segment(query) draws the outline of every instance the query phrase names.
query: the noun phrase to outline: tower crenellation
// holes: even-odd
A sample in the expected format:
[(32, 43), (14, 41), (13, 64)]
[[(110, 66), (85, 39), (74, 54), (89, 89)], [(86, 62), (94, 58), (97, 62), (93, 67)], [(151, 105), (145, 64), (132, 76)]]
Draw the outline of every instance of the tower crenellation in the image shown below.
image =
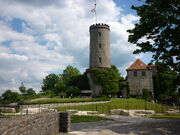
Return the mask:
[(97, 23), (99, 24), (94, 24), (90, 26), (90, 32), (92, 29), (103, 28), (110, 30), (110, 29), (109, 25), (102, 23)]

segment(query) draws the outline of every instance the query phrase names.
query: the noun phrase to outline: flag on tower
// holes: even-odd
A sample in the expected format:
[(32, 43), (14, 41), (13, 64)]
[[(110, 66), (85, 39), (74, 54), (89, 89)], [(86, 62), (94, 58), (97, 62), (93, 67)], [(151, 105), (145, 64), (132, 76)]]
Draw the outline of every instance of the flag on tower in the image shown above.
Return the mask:
[(95, 13), (96, 12), (96, 8), (94, 8), (90, 11), (93, 12)]
[(95, 1), (94, 8), (90, 11), (96, 13), (96, 0)]

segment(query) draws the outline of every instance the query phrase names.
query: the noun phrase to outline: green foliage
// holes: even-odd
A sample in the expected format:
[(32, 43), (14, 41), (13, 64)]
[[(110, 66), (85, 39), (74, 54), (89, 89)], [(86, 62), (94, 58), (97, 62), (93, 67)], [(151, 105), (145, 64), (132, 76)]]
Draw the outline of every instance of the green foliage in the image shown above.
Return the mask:
[(111, 119), (110, 119), (98, 116), (81, 116), (83, 115), (80, 116), (76, 115), (72, 115), (71, 118), (71, 123), (75, 123), (86, 122), (93, 122), (100, 121), (109, 120), (113, 120)]
[(65, 91), (66, 87), (65, 83), (62, 81), (60, 81), (56, 83), (55, 88), (57, 92), (59, 92), (63, 93)]
[(58, 75), (54, 74), (50, 74), (46, 76), (44, 80), (43, 78), (42, 87), (42, 91), (53, 90), (55, 91), (55, 87), (58, 82), (59, 82), (60, 78)]
[(101, 101), (109, 101), (109, 98), (97, 98), (93, 99), (89, 98), (73, 98), (71, 99), (67, 98), (63, 99), (57, 98), (52, 98), (50, 99), (42, 99), (34, 101), (24, 101), (20, 103), (23, 104), (27, 104), (25, 105), (36, 104), (44, 104), (59, 103), (71, 103), (86, 102), (90, 102), (94, 101), (92, 102)]
[(63, 78), (63, 82), (64, 81), (66, 85), (71, 85), (72, 81), (73, 83), (74, 77), (75, 77), (80, 75), (80, 71), (78, 69), (71, 66), (67, 66), (65, 70), (63, 72), (63, 76), (62, 74)]
[(36, 95), (36, 92), (32, 89), (34, 88), (28, 88), (26, 94), (27, 95)]
[[(71, 66), (67, 66), (65, 70), (64, 68), (63, 74), (60, 75), (52, 74), (47, 75), (43, 80), (42, 91), (44, 92), (43, 95), (50, 96), (50, 97), (59, 96), (64, 96), (70, 94), (67, 92), (71, 91), (67, 88), (74, 86), (72, 87), (76, 87), (75, 86), (81, 89), (84, 85), (88, 86), (87, 85), (84, 75), (80, 75), (80, 73), (78, 69)], [(75, 96), (76, 94), (78, 92), (75, 92)]]
[(1, 103), (6, 104), (13, 103), (14, 102), (18, 102), (20, 99), (19, 94), (16, 92), (12, 92), (11, 90), (7, 90), (2, 94), (1, 99)]
[(24, 96), (27, 92), (26, 88), (23, 83), (23, 82), (21, 82), (21, 87), (20, 85), (19, 90)]
[(165, 98), (166, 97), (171, 95), (172, 96), (176, 90), (176, 89), (179, 84), (179, 77), (178, 73), (177, 73), (169, 67), (169, 66), (159, 62), (157, 64), (156, 62), (157, 68), (157, 74), (154, 78), (155, 96), (155, 98), (159, 100), (164, 100)]
[[(155, 55), (153, 55), (153, 59), (158, 61), (161, 60), (166, 64), (170, 66), (176, 71), (180, 72), (180, 51), (179, 47), (180, 43), (180, 31), (179, 18), (180, 14), (179, 10), (180, 8), (180, 4), (179, 0), (145, 0), (145, 3), (141, 6), (138, 7), (132, 6), (132, 9), (135, 10), (140, 17), (140, 19), (133, 29), (127, 31), (130, 33), (128, 41), (132, 43), (137, 45), (139, 48), (133, 52), (136, 54), (143, 52), (151, 52)], [(146, 40), (140, 40), (143, 39), (146, 38)]]
[(71, 80), (73, 80), (71, 84), (73, 86), (75, 86), (82, 90), (86, 90), (90, 89), (88, 77), (87, 79), (87, 76), (85, 72), (83, 75), (79, 75), (75, 77), (73, 77), (73, 79)]
[(80, 89), (77, 87), (73, 87), (75, 86), (71, 87), (70, 87), (66, 89), (66, 92), (67, 96), (71, 96), (72, 97), (80, 95)]
[(116, 67), (114, 66), (113, 65), (111, 69), (107, 69), (93, 68), (90, 70), (93, 72), (95, 83), (99, 84), (101, 85), (103, 90), (103, 94), (107, 95), (109, 94), (113, 94), (113, 95), (118, 93), (119, 91), (119, 82), (122, 78), (123, 79), (120, 75), (120, 74)]
[(152, 91), (151, 93), (148, 89), (144, 88), (142, 90), (142, 99), (145, 99), (147, 101), (152, 101)]

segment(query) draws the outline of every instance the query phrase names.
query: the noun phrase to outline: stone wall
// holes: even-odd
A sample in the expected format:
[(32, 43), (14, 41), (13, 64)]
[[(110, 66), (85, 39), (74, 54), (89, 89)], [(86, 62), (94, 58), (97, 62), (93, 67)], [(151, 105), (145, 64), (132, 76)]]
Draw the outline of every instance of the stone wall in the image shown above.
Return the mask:
[[(68, 128), (68, 130), (64, 129), (64, 131), (69, 131), (70, 129), (70, 114), (66, 113), (66, 117), (61, 118), (61, 114), (62, 113), (52, 112), (50, 113), (44, 113), (33, 115), (26, 116), (14, 118), (1, 118), (0, 121), (0, 135), (51, 135), (58, 134), (60, 131), (60, 127), (63, 128)], [(66, 126), (59, 124), (67, 124)], [(64, 116), (64, 112), (62, 115), (63, 116)]]

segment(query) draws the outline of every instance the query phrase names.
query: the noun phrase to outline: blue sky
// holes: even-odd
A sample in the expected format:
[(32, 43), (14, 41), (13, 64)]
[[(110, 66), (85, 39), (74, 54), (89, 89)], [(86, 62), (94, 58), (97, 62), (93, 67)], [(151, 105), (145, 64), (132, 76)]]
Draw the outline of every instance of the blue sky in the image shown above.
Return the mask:
[[(1, 0), (0, 3), (0, 94), (4, 92), (7, 88), (17, 92), (21, 82), (24, 82), (25, 86), (34, 88), (36, 91), (40, 91), (42, 79), (49, 73), (62, 73), (63, 69), (68, 65), (76, 66), (82, 73), (89, 67), (89, 26), (94, 23), (94, 14), (89, 11), (94, 7), (94, 0), (38, 0)], [(137, 47), (127, 42), (128, 36), (127, 29), (130, 29), (134, 27), (134, 23), (138, 21), (139, 19), (135, 12), (130, 8), (132, 4), (138, 6), (144, 3), (140, 1), (136, 0), (97, 0), (97, 15), (99, 23), (107, 23), (111, 29), (111, 62), (118, 67), (122, 75), (126, 77), (126, 68), (139, 57), (142, 60), (146, 63), (150, 62), (150, 58), (151, 54), (147, 54), (133, 55), (132, 53)]]

